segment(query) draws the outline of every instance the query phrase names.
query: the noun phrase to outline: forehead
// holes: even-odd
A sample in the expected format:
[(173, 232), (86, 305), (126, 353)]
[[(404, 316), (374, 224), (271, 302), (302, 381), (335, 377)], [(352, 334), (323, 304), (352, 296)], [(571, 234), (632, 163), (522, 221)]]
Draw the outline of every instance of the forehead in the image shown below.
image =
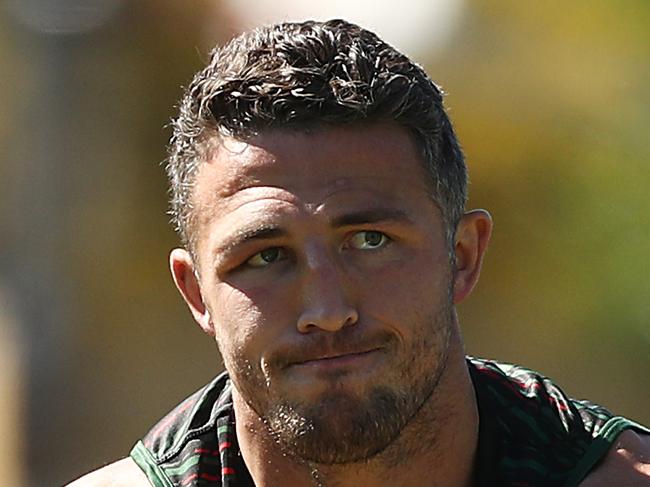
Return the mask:
[(246, 141), (223, 137), (209, 160), (202, 164), (197, 175), (194, 196), (196, 231), (222, 217), (256, 201), (272, 200), (317, 207), (329, 200), (376, 198), (400, 198), (414, 192), (425, 194), (428, 187), (420, 155), (412, 138), (406, 130), (394, 124), (371, 124), (360, 126), (340, 126), (317, 129), (310, 133), (296, 131), (280, 130), (267, 131)]

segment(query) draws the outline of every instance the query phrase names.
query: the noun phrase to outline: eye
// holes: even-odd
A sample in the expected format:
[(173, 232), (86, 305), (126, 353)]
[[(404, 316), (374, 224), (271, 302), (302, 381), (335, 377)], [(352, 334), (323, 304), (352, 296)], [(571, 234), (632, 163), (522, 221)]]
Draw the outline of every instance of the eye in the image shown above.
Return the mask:
[(255, 254), (246, 261), (247, 266), (256, 268), (268, 266), (268, 265), (285, 259), (286, 257), (286, 252), (282, 248), (278, 247), (271, 247)]
[(355, 249), (362, 250), (370, 250), (383, 247), (391, 240), (384, 233), (377, 231), (361, 231), (354, 234), (349, 240), (349, 246)]

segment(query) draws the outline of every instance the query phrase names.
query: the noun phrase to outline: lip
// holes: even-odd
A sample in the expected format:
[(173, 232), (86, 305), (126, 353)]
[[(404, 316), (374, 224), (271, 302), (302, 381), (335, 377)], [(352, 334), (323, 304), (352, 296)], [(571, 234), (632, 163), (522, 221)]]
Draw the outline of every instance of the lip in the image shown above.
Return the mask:
[(367, 362), (374, 360), (380, 350), (379, 348), (369, 350), (360, 352), (345, 353), (338, 355), (333, 355), (310, 359), (292, 364), (292, 367), (305, 370), (318, 370), (323, 371), (357, 367), (361, 366)]

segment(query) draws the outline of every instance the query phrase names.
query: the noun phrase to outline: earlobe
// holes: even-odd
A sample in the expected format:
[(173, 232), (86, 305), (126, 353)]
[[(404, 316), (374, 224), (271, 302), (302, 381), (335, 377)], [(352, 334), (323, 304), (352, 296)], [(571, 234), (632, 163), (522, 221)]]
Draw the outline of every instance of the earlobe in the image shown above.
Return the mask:
[(195, 320), (207, 335), (215, 336), (214, 327), (207, 307), (204, 302), (202, 294), (199, 280), (193, 260), (190, 254), (187, 250), (180, 248), (175, 248), (170, 254), (169, 260), (172, 277), (176, 286), (189, 308)]
[(479, 278), (483, 257), (488, 244), (492, 228), (492, 220), (490, 214), (484, 210), (474, 210), (464, 215), (458, 225), (456, 233), (455, 250), (456, 264), (454, 278), (453, 299), (454, 303), (458, 303), (465, 299), (471, 292)]

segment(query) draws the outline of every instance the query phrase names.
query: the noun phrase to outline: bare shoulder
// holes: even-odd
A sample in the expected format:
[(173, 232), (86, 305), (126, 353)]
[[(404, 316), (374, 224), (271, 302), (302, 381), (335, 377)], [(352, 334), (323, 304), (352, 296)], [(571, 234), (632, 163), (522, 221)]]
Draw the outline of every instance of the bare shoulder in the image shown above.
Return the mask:
[(142, 471), (131, 458), (125, 458), (90, 473), (69, 484), (68, 487), (151, 487), (151, 485)]
[(604, 459), (581, 483), (581, 487), (603, 487), (615, 485), (634, 487), (650, 487), (650, 435), (641, 434), (628, 430), (621, 434)]

